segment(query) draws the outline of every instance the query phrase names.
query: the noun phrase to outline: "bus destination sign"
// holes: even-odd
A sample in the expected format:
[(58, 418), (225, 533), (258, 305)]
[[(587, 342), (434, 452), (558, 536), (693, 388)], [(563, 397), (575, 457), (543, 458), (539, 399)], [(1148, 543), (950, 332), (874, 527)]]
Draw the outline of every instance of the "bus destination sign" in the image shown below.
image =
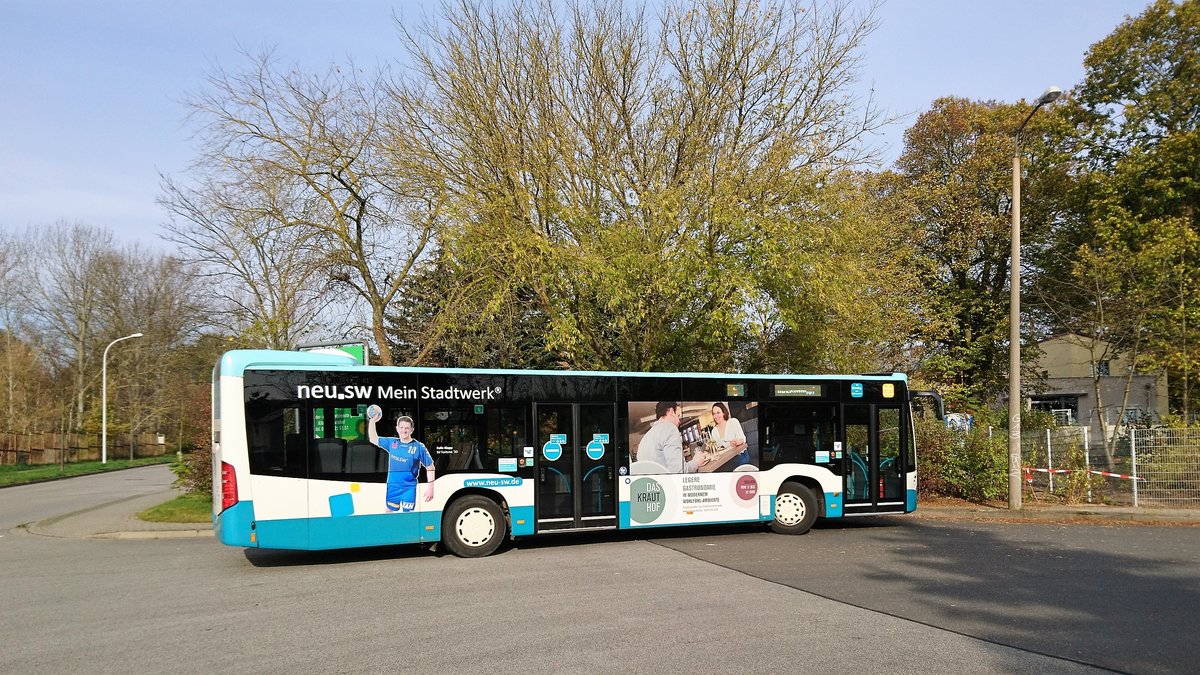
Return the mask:
[(774, 397), (820, 397), (824, 396), (824, 386), (821, 384), (778, 384), (773, 385)]

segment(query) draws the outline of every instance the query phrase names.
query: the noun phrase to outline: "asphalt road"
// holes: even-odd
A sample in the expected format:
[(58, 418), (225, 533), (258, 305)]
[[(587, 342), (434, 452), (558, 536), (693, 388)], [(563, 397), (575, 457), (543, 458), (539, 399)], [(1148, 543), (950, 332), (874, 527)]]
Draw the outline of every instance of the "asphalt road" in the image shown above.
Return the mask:
[(38, 520), (67, 514), (117, 500), (151, 493), (170, 487), (175, 477), (164, 464), (148, 467), (12, 487), (0, 489), (0, 536), (13, 527)]
[(1034, 652), (1122, 671), (1145, 673), (1197, 672), (1196, 634), (1200, 626), (1200, 527), (1174, 527), (979, 523), (880, 518), (819, 529), (802, 538), (775, 537), (768, 533), (722, 536), (674, 538), (657, 542), (706, 562), (840, 602)]
[[(533, 539), (506, 547), (489, 559), (463, 560), (406, 546), (322, 554), (229, 549), (209, 539), (125, 541), (42, 537), (18, 528), (0, 532), (0, 672), (309, 672), (525, 672), (800, 672), (816, 670), (915, 673), (1099, 672), (1094, 666), (1129, 672), (1190, 672), (1196, 663), (1183, 653), (1194, 642), (1200, 559), (1200, 528), (1113, 527), (934, 522), (896, 518), (817, 530), (801, 538), (744, 529), (666, 532), (656, 540), (639, 540), (623, 535)], [(143, 490), (147, 483), (114, 474), (40, 485), (39, 497), (0, 489), (0, 524), (18, 520), (9, 509), (40, 518)], [(77, 481), (105, 483), (79, 488)]]

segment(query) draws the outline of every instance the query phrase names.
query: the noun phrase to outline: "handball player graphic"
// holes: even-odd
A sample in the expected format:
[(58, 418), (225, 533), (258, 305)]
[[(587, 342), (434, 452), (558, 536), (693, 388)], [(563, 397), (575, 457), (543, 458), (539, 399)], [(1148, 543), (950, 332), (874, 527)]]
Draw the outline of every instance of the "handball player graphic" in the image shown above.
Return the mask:
[(367, 407), (368, 435), (370, 442), (385, 450), (389, 455), (386, 506), (389, 511), (410, 512), (415, 509), (419, 470), (421, 466), (426, 466), (427, 482), (423, 497), (426, 502), (432, 500), (434, 495), (435, 466), (432, 457), (424, 444), (412, 438), (414, 427), (412, 418), (404, 415), (396, 417), (396, 437), (382, 437), (377, 434), (376, 424), (382, 416), (382, 410), (377, 404)]

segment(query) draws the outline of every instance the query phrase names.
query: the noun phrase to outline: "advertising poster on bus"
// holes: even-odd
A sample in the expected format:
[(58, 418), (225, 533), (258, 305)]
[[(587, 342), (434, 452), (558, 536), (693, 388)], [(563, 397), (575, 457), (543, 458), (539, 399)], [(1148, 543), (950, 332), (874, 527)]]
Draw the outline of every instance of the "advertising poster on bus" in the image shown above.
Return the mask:
[(634, 475), (726, 472), (756, 470), (759, 462), (758, 403), (743, 401), (685, 401), (635, 402), (628, 403), (631, 463), (629, 473)]

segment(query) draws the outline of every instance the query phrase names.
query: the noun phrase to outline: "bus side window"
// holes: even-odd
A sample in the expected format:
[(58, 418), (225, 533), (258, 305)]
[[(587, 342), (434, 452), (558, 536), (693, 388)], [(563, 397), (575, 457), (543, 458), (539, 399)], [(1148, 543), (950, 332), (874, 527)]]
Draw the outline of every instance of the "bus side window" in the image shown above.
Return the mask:
[(302, 477), (306, 475), (304, 438), (300, 431), (300, 411), (296, 408), (281, 408), (268, 402), (247, 406), (247, 438), (250, 454), (250, 467), (253, 474)]
[(300, 433), (287, 433), (285, 436), (284, 450), (285, 454), (284, 463), (286, 468), (285, 473), (292, 476), (304, 475), (306, 468), (306, 452), (304, 435)]
[(816, 464), (832, 468), (834, 431), (837, 415), (836, 407), (827, 405), (777, 405), (769, 405), (766, 411), (767, 423), (763, 456), (763, 467), (768, 468), (781, 463), (795, 463)]
[(356, 440), (350, 442), (347, 449), (346, 462), (346, 472), (353, 474), (368, 474), (381, 472), (387, 474), (387, 452), (366, 440)]
[(486, 448), (480, 460), (480, 466), (474, 470), (497, 471), (500, 457), (522, 457), (522, 449), (527, 445), (525, 436), (526, 430), (526, 408), (508, 408), (492, 407), (487, 410), (487, 427)]
[[(382, 483), (387, 481), (388, 461), (387, 452), (369, 441), (365, 414), (368, 402), (351, 402), (347, 405), (336, 407), (315, 407), (311, 409), (308, 462), (310, 477), (349, 482)], [(394, 435), (394, 424), (390, 421), (378, 423), (377, 432), (382, 438)], [(408, 410), (386, 409), (382, 412), (385, 420), (394, 420), (399, 414), (412, 415)]]
[(339, 438), (316, 438), (314, 442), (314, 451), (312, 455), (313, 464), (312, 468), (314, 474), (340, 474), (344, 472), (345, 466), (346, 442)]

